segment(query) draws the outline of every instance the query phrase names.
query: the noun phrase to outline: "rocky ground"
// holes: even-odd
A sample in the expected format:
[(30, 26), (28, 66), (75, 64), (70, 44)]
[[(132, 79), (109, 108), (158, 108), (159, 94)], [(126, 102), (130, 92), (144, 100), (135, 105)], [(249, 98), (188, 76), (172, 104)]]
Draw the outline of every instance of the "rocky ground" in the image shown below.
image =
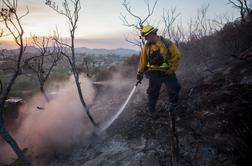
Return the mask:
[[(252, 96), (252, 80), (251, 73), (252, 69), (251, 62), (243, 61), (231, 60), (219, 69), (213, 74), (199, 81), (193, 85), (184, 85), (182, 90), (180, 103), (176, 110), (176, 129), (178, 137), (179, 153), (178, 155), (179, 165), (186, 166), (192, 165), (196, 166), (219, 165), (240, 165), (244, 166), (252, 164), (251, 158), (252, 154), (251, 150), (252, 146), (251, 140), (252, 136), (252, 114), (251, 110)], [(50, 165), (55, 166), (61, 165), (96, 166), (109, 165), (132, 166), (156, 166), (171, 165), (171, 146), (170, 142), (171, 136), (168, 112), (165, 106), (165, 101), (168, 100), (166, 95), (162, 90), (157, 108), (160, 118), (154, 119), (145, 113), (145, 107), (146, 97), (142, 97), (137, 95), (133, 98), (126, 109), (114, 123), (104, 132), (91, 138), (82, 145), (78, 145), (64, 155), (57, 156), (52, 160)]]

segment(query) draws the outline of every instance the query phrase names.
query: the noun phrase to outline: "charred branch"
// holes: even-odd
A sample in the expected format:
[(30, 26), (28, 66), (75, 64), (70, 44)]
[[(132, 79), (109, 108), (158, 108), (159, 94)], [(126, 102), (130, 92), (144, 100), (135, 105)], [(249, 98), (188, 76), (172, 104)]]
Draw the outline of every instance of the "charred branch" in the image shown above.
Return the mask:
[(168, 35), (168, 36), (171, 40), (173, 37), (172, 31), (174, 31), (174, 27), (173, 29), (174, 23), (180, 14), (179, 12), (177, 15), (176, 10), (176, 8), (169, 10), (163, 10), (163, 14), (162, 19), (164, 24), (164, 28), (162, 33), (162, 37), (163, 35), (164, 37)]
[(48, 97), (46, 96), (44, 88), (45, 84), (49, 77), (54, 67), (57, 65), (58, 61), (62, 59), (61, 51), (62, 47), (58, 47), (60, 46), (50, 37), (43, 37), (39, 39), (37, 36), (33, 36), (32, 39), (33, 45), (34, 43), (35, 48), (37, 48), (39, 52), (39, 55), (28, 58), (24, 61), (25, 65), (33, 72), (35, 73), (39, 81), (41, 94), (42, 93), (45, 97), (46, 101), (50, 102), (49, 101)]
[[(154, 4), (151, 7), (149, 0), (144, 0), (146, 7), (147, 13), (145, 17), (143, 18), (142, 18), (138, 15), (133, 12), (131, 7), (128, 1), (126, 0), (124, 0), (122, 4), (122, 5), (126, 11), (126, 13), (134, 19), (137, 21), (133, 23), (128, 20), (127, 15), (125, 15), (121, 13), (121, 19), (123, 23), (123, 25), (127, 27), (131, 27), (138, 31), (134, 34), (134, 35), (138, 37), (139, 35), (140, 37), (136, 39), (130, 40), (129, 37), (125, 37), (125, 40), (130, 43), (134, 45), (138, 46), (141, 48), (142, 48), (145, 42), (144, 43), (144, 39), (142, 39), (139, 33), (143, 26), (149, 19), (153, 14), (158, 1), (159, 0), (155, 0)], [(138, 41), (140, 42), (135, 42)]]
[(230, 4), (235, 8), (239, 9), (240, 11), (241, 20), (242, 22), (246, 22), (246, 17), (248, 16), (252, 17), (252, 13), (251, 6), (252, 5), (251, 3), (250, 5), (248, 0), (228, 0), (228, 4)]
[[(79, 77), (79, 73), (77, 70), (75, 56), (75, 33), (79, 19), (79, 14), (81, 7), (80, 0), (72, 0), (70, 1), (64, 0), (62, 6), (62, 10), (57, 6), (55, 2), (53, 2), (50, 0), (46, 0), (45, 3), (48, 6), (58, 13), (66, 17), (68, 20), (70, 24), (70, 33), (71, 43), (68, 48), (70, 48), (71, 52), (70, 56), (62, 51), (61, 52), (64, 57), (66, 57), (71, 67), (72, 72), (74, 76), (80, 100), (84, 109), (86, 112), (91, 122), (94, 126), (97, 126), (97, 124), (94, 120), (90, 114), (89, 110), (83, 96), (80, 84)], [(67, 44), (62, 44), (64, 43), (60, 41), (58, 35), (55, 39), (59, 45), (69, 45)]]

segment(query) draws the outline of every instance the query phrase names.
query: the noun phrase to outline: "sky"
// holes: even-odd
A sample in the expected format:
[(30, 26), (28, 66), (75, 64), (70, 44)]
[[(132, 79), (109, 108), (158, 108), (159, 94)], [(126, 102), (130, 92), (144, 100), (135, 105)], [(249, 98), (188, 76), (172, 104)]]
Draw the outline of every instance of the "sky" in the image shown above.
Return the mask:
[[(76, 47), (103, 48), (107, 48), (111, 49), (118, 48), (124, 48), (137, 49), (133, 45), (125, 41), (125, 35), (129, 34), (132, 30), (131, 28), (123, 26), (120, 14), (127, 14), (122, 5), (123, 0), (81, 0), (81, 4), (80, 19), (77, 25), (76, 36)], [(56, 28), (61, 37), (69, 37), (69, 22), (64, 16), (60, 15), (44, 4), (45, 0), (18, 0), (19, 6), (18, 14), (26, 13), (25, 12), (27, 6), (29, 9), (29, 14), (21, 20), (23, 26), (25, 31), (25, 37), (29, 38), (31, 35), (42, 36), (51, 35)], [(190, 18), (194, 18), (197, 14), (197, 10), (203, 6), (207, 6), (209, 3), (208, 15), (212, 18), (225, 15), (234, 18), (239, 16), (239, 11), (234, 9), (231, 5), (227, 5), (228, 0), (159, 0), (150, 21), (153, 25), (158, 26), (160, 19), (161, 21), (163, 10), (167, 10), (175, 8), (177, 13), (180, 13), (180, 18), (185, 24), (189, 22)], [(132, 12), (139, 16), (143, 17), (147, 16), (146, 7), (144, 0), (128, 0), (130, 7), (131, 5)], [(10, 37), (2, 37), (0, 40), (0, 48), (10, 47), (9, 43)], [(63, 0), (55, 0), (60, 8)], [(129, 22), (134, 22), (134, 19), (128, 16)], [(149, 1), (152, 6), (155, 0), (149, 0)], [(0, 7), (2, 7), (2, 0), (0, 2)], [(3, 27), (1, 22), (0, 26)]]

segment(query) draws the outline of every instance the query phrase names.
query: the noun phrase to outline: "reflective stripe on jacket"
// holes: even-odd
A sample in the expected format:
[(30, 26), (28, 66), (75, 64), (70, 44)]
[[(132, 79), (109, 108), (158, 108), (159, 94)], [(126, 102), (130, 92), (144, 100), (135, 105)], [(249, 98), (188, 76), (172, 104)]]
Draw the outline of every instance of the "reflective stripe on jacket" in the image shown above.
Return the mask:
[[(180, 58), (180, 53), (178, 49), (175, 44), (170, 41), (170, 40), (162, 38), (163, 37), (158, 37), (158, 39), (155, 43), (151, 44), (145, 44), (141, 51), (140, 60), (138, 66), (138, 73), (143, 73), (147, 70), (153, 70), (164, 71), (168, 73), (168, 74), (172, 74), (175, 73), (176, 69), (177, 69)], [(161, 66), (153, 65), (149, 65), (148, 62), (148, 57), (150, 53), (158, 50), (159, 50), (164, 60), (164, 62)]]

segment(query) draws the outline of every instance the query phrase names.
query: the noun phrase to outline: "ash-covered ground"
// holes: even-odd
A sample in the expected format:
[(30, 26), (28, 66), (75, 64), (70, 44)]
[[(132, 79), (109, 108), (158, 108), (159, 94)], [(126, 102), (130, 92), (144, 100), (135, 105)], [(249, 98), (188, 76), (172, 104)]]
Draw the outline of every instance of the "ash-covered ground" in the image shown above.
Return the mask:
[[(176, 117), (176, 129), (178, 137), (179, 147), (179, 152), (178, 156), (179, 164), (183, 166), (196, 165), (200, 166), (205, 165), (224, 165), (228, 166), (233, 165), (251, 165), (251, 150), (252, 126), (251, 117), (252, 119), (251, 107), (252, 91), (251, 62), (247, 61), (239, 61), (231, 58), (225, 64), (217, 68), (215, 73), (200, 80), (193, 84), (189, 83), (178, 75), (182, 84), (181, 99), (175, 113)], [(171, 165), (171, 146), (170, 142), (171, 136), (169, 125), (169, 117), (165, 104), (168, 100), (165, 89), (161, 91), (157, 108), (159, 115), (158, 119), (154, 119), (145, 113), (147, 97), (145, 93), (147, 82), (143, 82), (138, 88), (125, 110), (113, 124), (104, 132), (97, 135), (90, 136), (83, 144), (77, 144), (67, 151), (60, 155), (56, 155), (48, 161), (53, 166), (63, 166), (72, 165), (81, 166), (103, 165), (138, 166), (140, 165), (147, 166)], [(99, 101), (98, 109), (109, 111), (108, 108), (112, 111), (117, 111), (122, 103), (127, 97), (134, 83), (132, 80), (132, 84), (125, 84), (124, 88), (121, 88), (114, 91), (108, 85), (100, 88), (96, 100)]]

